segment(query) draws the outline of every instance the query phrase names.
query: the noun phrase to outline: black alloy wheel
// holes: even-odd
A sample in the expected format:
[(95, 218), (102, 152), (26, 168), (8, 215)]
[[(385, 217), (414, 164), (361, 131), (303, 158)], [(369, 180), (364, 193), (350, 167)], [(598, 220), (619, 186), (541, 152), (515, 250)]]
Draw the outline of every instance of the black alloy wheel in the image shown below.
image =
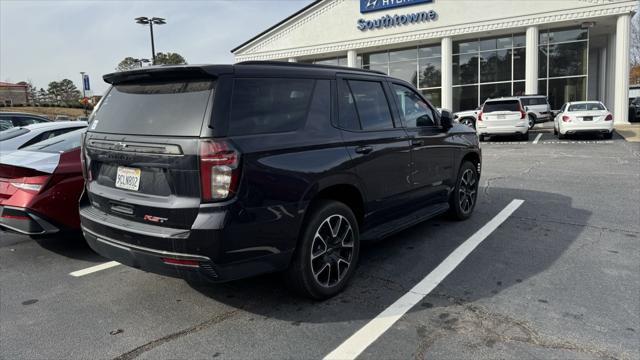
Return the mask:
[(477, 200), (479, 181), (478, 173), (475, 164), (469, 161), (466, 161), (462, 163), (454, 191), (451, 196), (450, 201), (450, 208), (449, 212), (455, 220), (463, 220), (470, 217), (475, 207)]
[(288, 283), (295, 291), (304, 296), (320, 300), (334, 296), (344, 289), (354, 272), (357, 265), (359, 250), (359, 229), (357, 221), (351, 209), (343, 203), (332, 200), (319, 200), (309, 209), (301, 231), (301, 236), (287, 274)]

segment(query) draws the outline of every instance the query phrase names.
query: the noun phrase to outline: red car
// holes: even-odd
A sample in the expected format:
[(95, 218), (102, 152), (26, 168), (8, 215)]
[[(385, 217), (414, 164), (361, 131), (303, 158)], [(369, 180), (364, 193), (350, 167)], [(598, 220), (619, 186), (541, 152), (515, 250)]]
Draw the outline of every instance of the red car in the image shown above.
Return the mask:
[(30, 235), (46, 235), (66, 231), (76, 231), (80, 229), (78, 209), (78, 201), (83, 188), (83, 183), (80, 153), (81, 134), (86, 130), (83, 128), (34, 144), (17, 151), (0, 154), (0, 228), (7, 229)]

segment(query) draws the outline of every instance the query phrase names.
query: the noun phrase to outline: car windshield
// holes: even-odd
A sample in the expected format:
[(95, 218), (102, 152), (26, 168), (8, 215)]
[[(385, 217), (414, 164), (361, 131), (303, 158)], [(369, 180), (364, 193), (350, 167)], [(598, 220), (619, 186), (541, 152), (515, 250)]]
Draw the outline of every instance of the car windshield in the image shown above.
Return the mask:
[(483, 111), (485, 113), (500, 111), (511, 111), (513, 112), (520, 111), (520, 105), (518, 100), (503, 100), (501, 101), (489, 101), (484, 104)]
[(11, 139), (24, 134), (28, 133), (30, 130), (25, 128), (19, 127), (14, 127), (1, 131), (0, 132), (0, 141)]
[(37, 143), (26, 147), (21, 150), (56, 153), (64, 152), (79, 147), (81, 143), (81, 135), (86, 129), (83, 128), (75, 130)]
[(115, 85), (104, 99), (91, 120), (90, 130), (98, 132), (125, 134), (177, 136), (196, 136), (200, 134), (207, 105), (215, 82), (201, 81), (160, 82), (137, 84)]
[(570, 105), (568, 110), (569, 112), (576, 111), (599, 111), (606, 110), (606, 108), (600, 103), (595, 102), (592, 102), (588, 103), (584, 103), (574, 104)]

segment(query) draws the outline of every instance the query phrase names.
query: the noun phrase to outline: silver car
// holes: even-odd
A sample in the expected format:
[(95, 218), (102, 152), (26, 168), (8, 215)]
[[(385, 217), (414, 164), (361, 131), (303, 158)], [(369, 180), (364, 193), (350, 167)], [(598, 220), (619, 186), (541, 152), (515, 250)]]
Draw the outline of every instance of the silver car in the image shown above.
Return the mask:
[(75, 121), (64, 121), (60, 122), (49, 122), (17, 127), (13, 127), (0, 132), (0, 153), (4, 153), (17, 150), (27, 146), (65, 133), (74, 130), (87, 127), (87, 122)]
[(553, 116), (549, 102), (545, 96), (537, 95), (527, 95), (523, 96), (518, 97), (524, 107), (525, 112), (527, 113), (527, 117), (529, 129), (533, 128), (535, 124), (554, 120), (553, 119)]

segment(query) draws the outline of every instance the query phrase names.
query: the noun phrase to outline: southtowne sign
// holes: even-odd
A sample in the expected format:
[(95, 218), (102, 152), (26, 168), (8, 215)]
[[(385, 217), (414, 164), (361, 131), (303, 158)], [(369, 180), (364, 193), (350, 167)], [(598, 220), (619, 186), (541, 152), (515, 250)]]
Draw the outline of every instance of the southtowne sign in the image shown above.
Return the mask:
[[(402, 14), (386, 15), (376, 19), (371, 20), (357, 19), (357, 28), (362, 31), (414, 24), (424, 22), (435, 21), (438, 17), (437, 13), (433, 10)], [(403, 7), (420, 4), (430, 3), (434, 0), (360, 0), (360, 13), (365, 13)]]

